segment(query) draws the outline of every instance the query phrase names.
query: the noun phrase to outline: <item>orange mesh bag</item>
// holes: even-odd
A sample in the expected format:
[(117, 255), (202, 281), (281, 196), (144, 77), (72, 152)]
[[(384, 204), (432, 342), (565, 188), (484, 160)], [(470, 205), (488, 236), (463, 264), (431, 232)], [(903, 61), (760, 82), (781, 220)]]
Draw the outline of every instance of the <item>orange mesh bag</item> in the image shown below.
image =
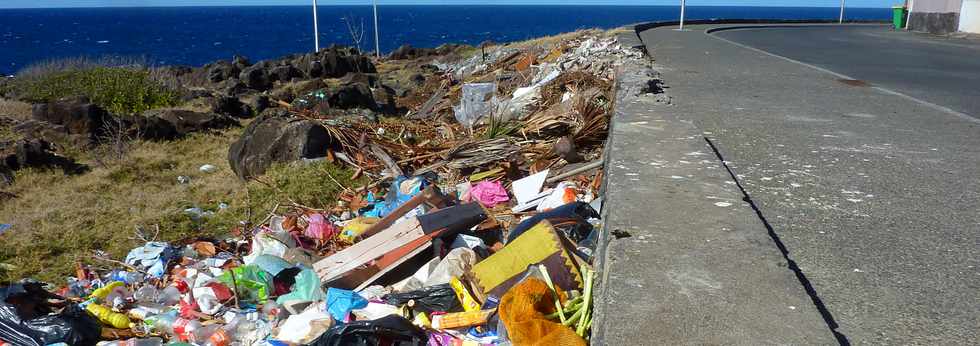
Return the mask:
[(585, 346), (585, 341), (570, 328), (549, 320), (545, 318), (545, 314), (554, 312), (554, 297), (547, 285), (540, 279), (531, 278), (513, 287), (503, 296), (498, 308), (499, 316), (506, 327), (509, 338), (515, 346), (551, 346), (555, 345), (564, 346)]

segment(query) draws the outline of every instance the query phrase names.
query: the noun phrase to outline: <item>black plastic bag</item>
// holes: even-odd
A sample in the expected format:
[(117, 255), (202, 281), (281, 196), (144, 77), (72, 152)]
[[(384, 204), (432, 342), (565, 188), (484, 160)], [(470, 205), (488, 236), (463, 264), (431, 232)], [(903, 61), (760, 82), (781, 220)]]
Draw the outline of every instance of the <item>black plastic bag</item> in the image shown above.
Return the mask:
[(411, 301), (415, 301), (412, 307), (413, 310), (429, 313), (436, 312), (459, 312), (463, 311), (462, 306), (457, 297), (455, 292), (449, 284), (442, 284), (432, 286), (424, 287), (418, 290), (401, 293), (394, 293), (386, 295), (384, 299), (387, 304), (398, 306), (407, 304)]
[(340, 324), (331, 328), (313, 342), (310, 346), (378, 346), (382, 345), (399, 346), (425, 346), (428, 342), (428, 338), (425, 332), (403, 317), (395, 315), (390, 315), (379, 319), (368, 321), (357, 321), (346, 324)]
[(74, 304), (68, 306), (59, 313), (40, 316), (29, 320), (21, 320), (14, 305), (0, 302), (0, 339), (12, 344), (20, 346), (40, 346), (62, 342), (71, 345), (89, 346), (94, 345), (100, 340), (101, 332), (101, 325), (97, 319), (79, 306)]
[(63, 309), (62, 312), (56, 315), (49, 315), (33, 319), (25, 322), (26, 325), (37, 332), (42, 334), (44, 342), (48, 344), (63, 342), (69, 345), (79, 345), (83, 346), (94, 345), (100, 341), (101, 335), (101, 323), (93, 316), (76, 304), (72, 304)]
[(593, 229), (592, 225), (586, 219), (593, 218), (598, 218), (599, 215), (589, 204), (581, 202), (572, 202), (545, 212), (540, 213), (520, 223), (511, 231), (508, 237), (507, 243), (509, 243), (528, 230), (543, 220), (548, 220), (556, 230), (560, 231), (573, 241), (579, 243), (588, 238)]
[(14, 345), (33, 346), (41, 346), (45, 345), (40, 335), (35, 331), (23, 324), (17, 315), (15, 307), (0, 301), (0, 339)]

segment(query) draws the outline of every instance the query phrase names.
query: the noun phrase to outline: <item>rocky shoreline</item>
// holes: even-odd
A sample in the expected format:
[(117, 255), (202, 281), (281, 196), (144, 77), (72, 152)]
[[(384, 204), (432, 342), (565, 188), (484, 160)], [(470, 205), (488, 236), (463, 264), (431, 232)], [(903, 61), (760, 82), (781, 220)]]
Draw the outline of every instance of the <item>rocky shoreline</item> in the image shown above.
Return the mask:
[[(127, 138), (159, 141), (176, 139), (191, 133), (218, 130), (241, 125), (242, 120), (258, 117), (254, 127), (250, 127), (248, 137), (283, 142), (282, 138), (315, 138), (324, 136), (308, 124), (297, 126), (268, 125), (267, 121), (278, 124), (287, 109), (314, 112), (320, 114), (339, 113), (375, 119), (385, 116), (403, 116), (407, 111), (406, 100), (419, 97), (417, 89), (439, 76), (439, 70), (427, 62), (458, 59), (458, 52), (474, 49), (468, 46), (447, 45), (432, 49), (404, 46), (380, 61), (348, 47), (333, 46), (314, 53), (298, 54), (252, 63), (245, 57), (237, 56), (198, 67), (170, 66), (153, 68), (152, 73), (180, 95), (180, 104), (175, 107), (151, 109), (138, 114), (112, 114), (84, 96), (70, 97), (33, 104), (30, 120), (0, 114), (1, 124), (15, 135), (15, 140), (0, 141), (0, 174), (9, 183), (14, 179), (13, 172), (24, 167), (59, 167), (72, 174), (85, 171), (85, 166), (57, 153), (58, 146), (92, 147), (105, 141), (112, 134), (124, 131)], [(264, 171), (275, 158), (264, 158), (261, 163), (242, 163), (240, 155), (232, 154), (231, 159), (242, 177)], [(377, 65), (393, 61), (409, 61), (399, 73), (379, 74)], [(286, 152), (313, 144), (296, 142), (277, 149)], [(15, 91), (0, 95), (9, 100), (24, 101)], [(301, 151), (303, 157), (324, 154)], [(281, 160), (294, 160), (299, 157), (282, 157)], [(256, 145), (264, 148), (269, 142), (263, 142)], [(4, 82), (13, 83), (17, 77)]]

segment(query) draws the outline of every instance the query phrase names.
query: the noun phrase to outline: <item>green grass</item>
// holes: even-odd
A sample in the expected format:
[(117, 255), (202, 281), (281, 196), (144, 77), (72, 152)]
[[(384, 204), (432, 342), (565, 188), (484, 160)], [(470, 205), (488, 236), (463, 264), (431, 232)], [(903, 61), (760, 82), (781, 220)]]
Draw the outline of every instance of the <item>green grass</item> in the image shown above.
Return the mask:
[[(262, 221), (277, 203), (284, 207), (294, 202), (310, 207), (328, 209), (335, 206), (337, 194), (343, 189), (329, 177), (347, 187), (354, 188), (364, 185), (365, 181), (351, 181), (352, 170), (325, 162), (306, 164), (276, 165), (258, 182), (243, 183), (232, 172), (226, 158), (229, 145), (240, 136), (242, 128), (212, 134), (197, 134), (172, 142), (136, 142), (127, 157), (107, 167), (93, 166), (93, 172), (77, 176), (65, 176), (59, 171), (31, 169), (19, 171), (14, 185), (3, 189), (21, 197), (0, 203), (0, 222), (14, 225), (0, 239), (0, 282), (29, 277), (59, 285), (73, 272), (76, 261), (108, 268), (112, 265), (92, 259), (96, 250), (104, 251), (113, 259), (122, 260), (129, 250), (142, 244), (134, 236), (134, 227), (141, 226), (152, 236), (158, 226), (160, 230), (157, 240), (175, 241), (192, 237), (223, 237), (251, 215), (252, 222)], [(194, 218), (183, 211), (192, 206), (215, 212), (211, 217)], [(205, 163), (219, 166), (215, 173), (201, 173), (198, 168)], [(177, 176), (189, 176), (190, 184), (178, 184)], [(222, 202), (230, 206), (223, 210), (217, 208)]]
[(20, 98), (33, 102), (49, 102), (63, 97), (84, 96), (114, 114), (135, 114), (151, 109), (178, 105), (179, 92), (163, 86), (152, 78), (148, 70), (140, 68), (118, 67), (90, 67), (85, 69), (55, 71), (44, 73), (31, 74), (17, 77), (10, 87)]

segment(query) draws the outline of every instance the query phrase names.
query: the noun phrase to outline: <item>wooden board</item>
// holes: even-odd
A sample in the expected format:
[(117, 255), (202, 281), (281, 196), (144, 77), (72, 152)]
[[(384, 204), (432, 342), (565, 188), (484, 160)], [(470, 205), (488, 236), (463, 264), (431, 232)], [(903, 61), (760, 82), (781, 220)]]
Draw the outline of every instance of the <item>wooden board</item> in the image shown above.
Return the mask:
[(395, 224), (388, 228), (314, 264), (314, 268), (322, 282), (333, 281), (346, 273), (379, 257), (425, 236), (417, 218), (412, 218)]

